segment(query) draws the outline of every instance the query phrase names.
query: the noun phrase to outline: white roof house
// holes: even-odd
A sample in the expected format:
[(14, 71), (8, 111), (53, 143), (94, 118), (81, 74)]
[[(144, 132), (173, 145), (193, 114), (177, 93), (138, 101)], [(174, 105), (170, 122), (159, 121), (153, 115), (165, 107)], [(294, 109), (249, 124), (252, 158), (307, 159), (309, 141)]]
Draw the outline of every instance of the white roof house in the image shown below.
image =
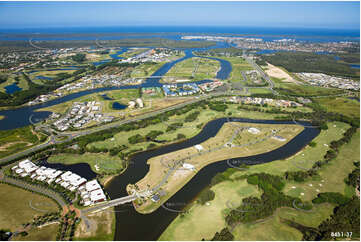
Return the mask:
[(24, 172), (24, 169), (20, 168), (19, 168), (14, 171), (16, 172), (14, 173), (19, 174)]
[(101, 189), (101, 187), (99, 183), (98, 184), (97, 180), (93, 180), (88, 182), (85, 184), (85, 187), (88, 192), (93, 191), (99, 189)]
[(202, 151), (204, 149), (203, 146), (198, 144), (198, 145), (193, 146), (198, 150), (196, 151), (200, 151), (198, 152)]
[(38, 169), (39, 167), (37, 166), (28, 159), (25, 160), (20, 162), (19, 162), (18, 166), (23, 169), (27, 173), (31, 173)]
[(194, 170), (196, 168), (191, 164), (187, 163), (183, 163), (182, 167), (183, 165), (183, 168), (191, 170)]
[(97, 189), (99, 190), (95, 190), (90, 193), (90, 200), (93, 202), (98, 202), (106, 200), (106, 197), (102, 189)]
[(137, 97), (136, 101), (139, 107), (142, 108), (143, 108), (144, 105), (142, 99), (138, 98)]
[(260, 132), (260, 130), (256, 128), (252, 127), (248, 129), (248, 132), (254, 134), (259, 134)]
[(69, 171), (68, 171), (61, 175), (61, 178), (62, 180), (67, 182), (73, 186), (75, 186), (77, 187), (85, 183), (86, 181), (86, 179), (81, 177), (78, 175)]
[(60, 185), (65, 188), (67, 188), (70, 184), (69, 183), (64, 181), (64, 183), (63, 181)]

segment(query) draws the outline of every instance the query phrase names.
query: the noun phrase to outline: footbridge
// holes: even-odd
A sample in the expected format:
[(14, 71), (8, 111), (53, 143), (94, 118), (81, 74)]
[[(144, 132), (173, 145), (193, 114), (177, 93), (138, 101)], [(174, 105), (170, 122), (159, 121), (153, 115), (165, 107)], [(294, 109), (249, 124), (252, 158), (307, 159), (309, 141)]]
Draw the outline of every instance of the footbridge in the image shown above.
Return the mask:
[(98, 212), (105, 209), (123, 204), (134, 201), (135, 200), (139, 197), (138, 196), (134, 194), (135, 195), (131, 195), (115, 199), (111, 200), (101, 203), (95, 205), (88, 208), (82, 210), (82, 213), (91, 213)]

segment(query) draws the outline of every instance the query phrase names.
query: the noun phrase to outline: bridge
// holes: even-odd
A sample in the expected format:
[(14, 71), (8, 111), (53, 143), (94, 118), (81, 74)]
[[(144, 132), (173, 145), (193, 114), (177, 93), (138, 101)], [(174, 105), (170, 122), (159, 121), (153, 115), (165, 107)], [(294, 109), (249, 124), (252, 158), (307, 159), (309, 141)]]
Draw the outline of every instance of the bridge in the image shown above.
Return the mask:
[(130, 195), (128, 196), (127, 196), (115, 199), (98, 204), (82, 210), (82, 213), (91, 213), (98, 212), (102, 210), (106, 209), (110, 207), (113, 207), (130, 202), (131, 202), (137, 199), (139, 197), (136, 195)]
[(183, 76), (139, 76), (141, 77), (136, 76), (131, 78), (137, 79), (141, 79), (154, 78), (187, 78), (186, 76), (182, 77)]

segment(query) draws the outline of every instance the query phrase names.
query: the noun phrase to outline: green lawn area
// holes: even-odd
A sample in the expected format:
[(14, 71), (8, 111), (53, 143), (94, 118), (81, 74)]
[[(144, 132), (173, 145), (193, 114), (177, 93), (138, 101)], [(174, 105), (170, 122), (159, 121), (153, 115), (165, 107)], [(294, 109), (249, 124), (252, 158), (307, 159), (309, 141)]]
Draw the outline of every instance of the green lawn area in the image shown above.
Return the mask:
[(341, 122), (332, 122), (328, 124), (329, 130), (322, 130), (320, 134), (313, 140), (317, 145), (314, 147), (307, 146), (299, 152), (292, 156), (286, 159), (282, 160), (278, 160), (268, 163), (258, 165), (250, 166), (248, 170), (243, 172), (234, 174), (235, 177), (239, 175), (250, 174), (264, 172), (275, 175), (281, 175), (287, 171), (300, 171), (311, 168), (314, 163), (319, 160), (322, 160), (327, 151), (330, 147), (323, 145), (325, 144), (329, 145), (332, 141), (340, 139), (345, 131), (350, 127), (349, 125)]
[(281, 79), (273, 77), (270, 77), (271, 79), (275, 84), (275, 89), (279, 91), (282, 94), (286, 95), (290, 95), (311, 96), (309, 97), (316, 96), (323, 96), (327, 95), (344, 93), (344, 90), (342, 90), (335, 88), (328, 88), (315, 86), (307, 85), (302, 85), (291, 83), (284, 83)]
[[(97, 173), (108, 173), (114, 171), (123, 169), (123, 161), (117, 156), (110, 156), (109, 154), (101, 153), (94, 154), (92, 153), (86, 153), (81, 155), (77, 154), (58, 154), (50, 157), (48, 160), (49, 163), (75, 164), (80, 163), (88, 163), (93, 171)], [(97, 164), (98, 170), (96, 169), (95, 165)]]
[(4, 157), (11, 154), (27, 149), (33, 146), (43, 142), (46, 140), (46, 136), (44, 134), (35, 132), (31, 126), (27, 126), (12, 130), (6, 130), (0, 131), (0, 157)]
[(165, 60), (164, 62), (152, 63), (143, 63), (135, 67), (133, 71), (131, 72), (131, 76), (132, 78), (143, 77), (148, 77), (151, 75), (163, 65), (167, 62)]
[(259, 241), (293, 241), (302, 239), (302, 233), (296, 229), (292, 228), (285, 224), (281, 222), (279, 216), (274, 215), (268, 218), (261, 222), (253, 224), (240, 224), (234, 229), (232, 233), (234, 236), (234, 240)]
[(13, 237), (15, 238), (11, 240), (18, 241), (55, 241), (59, 225), (60, 224), (52, 224), (39, 228), (32, 228), (29, 232), (28, 230), (28, 235), (23, 237), (21, 236)]
[[(340, 150), (337, 158), (326, 165), (318, 172), (320, 176), (315, 178), (312, 180), (302, 183), (290, 182), (286, 185), (284, 189), (285, 193), (293, 196), (298, 195), (302, 200), (309, 201), (317, 196), (318, 193), (323, 192), (338, 192), (347, 196), (350, 197), (355, 194), (355, 190), (343, 182), (346, 177), (351, 173), (354, 168), (353, 162), (359, 160), (360, 154), (360, 142), (359, 131), (353, 137), (351, 142), (343, 146)], [(302, 197), (299, 192), (294, 192), (292, 187), (296, 187), (299, 191), (305, 193)]]
[(22, 75), (10, 74), (6, 82), (0, 84), (0, 92), (6, 92), (5, 87), (14, 83), (15, 81), (16, 83), (15, 77), (18, 77), (19, 82), (18, 82), (17, 86), (21, 88), (23, 89), (21, 90), (28, 90), (28, 84), (26, 80), (24, 79)]
[(248, 91), (252, 94), (270, 94), (273, 92), (267, 88), (248, 88)]
[(323, 98), (313, 99), (328, 111), (326, 112), (331, 112), (340, 113), (346, 116), (348, 116), (354, 118), (360, 118), (360, 104), (357, 100), (353, 100), (343, 97), (335, 97), (331, 98)]
[[(196, 80), (211, 79), (215, 78), (218, 71), (220, 67), (220, 63), (218, 61), (210, 59), (195, 57), (184, 60), (176, 64), (167, 72), (165, 76), (181, 78), (192, 80)], [(163, 82), (170, 82), (174, 79), (170, 78), (163, 78)]]
[(132, 48), (130, 49), (124, 53), (118, 56), (120, 56), (126, 58), (132, 57), (144, 52), (148, 51), (150, 49), (146, 48)]
[(193, 204), (188, 213), (183, 216), (179, 215), (177, 217), (168, 227), (163, 233), (158, 240), (162, 241), (166, 240), (170, 241), (189, 240), (199, 241), (203, 239), (208, 240), (213, 237), (215, 231), (220, 231), (225, 225), (224, 217), (226, 212), (235, 205), (235, 206), (244, 198), (250, 196), (255, 196), (259, 197), (260, 193), (256, 186), (250, 186), (244, 179), (239, 181), (229, 181), (223, 182), (212, 187), (212, 189), (216, 194), (214, 200), (210, 201), (210, 205), (202, 205), (197, 203)]
[[(44, 80), (42, 80), (35, 77), (38, 76), (42, 76), (46, 77), (53, 78), (57, 77), (57, 75), (62, 73), (71, 74), (77, 70), (55, 70), (51, 71), (47, 70), (41, 70), (38, 72), (34, 72), (28, 75), (32, 81), (33, 82), (40, 85), (44, 84)], [(46, 83), (46, 80), (45, 81)]]
[[(46, 197), (6, 184), (0, 183), (0, 195), (1, 199), (0, 214), (0, 229), (8, 229), (14, 231), (22, 228), (23, 223), (31, 222), (34, 217), (43, 215), (48, 212), (55, 212), (59, 210), (58, 205), (52, 200)], [(34, 209), (39, 209), (45, 211), (39, 211)]]

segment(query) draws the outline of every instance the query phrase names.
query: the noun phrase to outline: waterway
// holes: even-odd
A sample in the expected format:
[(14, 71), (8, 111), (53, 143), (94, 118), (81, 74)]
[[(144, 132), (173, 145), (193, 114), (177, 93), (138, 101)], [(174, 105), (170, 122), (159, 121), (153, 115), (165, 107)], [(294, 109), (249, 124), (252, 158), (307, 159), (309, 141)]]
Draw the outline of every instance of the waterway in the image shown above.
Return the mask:
[[(146, 161), (153, 157), (190, 147), (205, 141), (210, 138), (216, 135), (225, 122), (229, 121), (240, 122), (270, 124), (292, 124), (292, 121), (260, 120), (255, 120), (240, 118), (223, 118), (210, 121), (199, 134), (194, 137), (182, 142), (161, 147), (157, 149), (140, 153), (133, 156), (129, 165), (126, 171), (112, 180), (105, 189), (112, 199), (127, 196), (126, 188), (127, 184), (134, 184), (145, 176), (149, 170), (149, 166)], [(156, 240), (178, 214), (177, 212), (172, 212), (161, 207), (152, 213), (144, 215), (135, 211), (131, 204), (126, 204), (115, 207), (116, 215), (116, 227), (115, 240)], [(195, 198), (200, 191), (210, 184), (212, 178), (218, 173), (230, 168), (226, 160), (223, 160), (209, 165), (200, 170), (188, 183), (165, 203), (165, 206), (174, 210), (180, 210)], [(230, 161), (242, 160), (245, 164), (252, 165), (264, 163), (286, 158), (296, 153), (300, 150), (319, 134), (319, 129), (314, 128), (310, 128), (310, 124), (306, 122), (299, 122), (305, 126), (305, 129), (288, 143), (277, 149), (272, 151), (257, 155), (232, 159)], [(174, 207), (168, 204), (174, 204)]]
[[(176, 60), (166, 63), (157, 70), (140, 85), (132, 85), (116, 87), (105, 87), (73, 93), (50, 101), (31, 106), (25, 106), (20, 108), (0, 111), (0, 116), (4, 116), (4, 118), (0, 120), (0, 130), (9, 130), (26, 126), (31, 124), (40, 122), (50, 116), (52, 112), (42, 111), (36, 111), (39, 109), (49, 107), (75, 99), (89, 94), (113, 90), (130, 89), (137, 89), (140, 87), (161, 87), (162, 85), (159, 81), (163, 75), (164, 75), (176, 64), (189, 58), (196, 57), (193, 53), (193, 51), (200, 51), (208, 49), (206, 48), (191, 48), (184, 50), (185, 56)], [(222, 59), (210, 57), (201, 57), (203, 58), (207, 58), (219, 61), (221, 68), (217, 73), (216, 77), (220, 79), (227, 79), (232, 70), (230, 62)], [(126, 47), (114, 54), (117, 56), (126, 51)], [(210, 80), (202, 80), (202, 81), (193, 82), (199, 84), (201, 83), (210, 82)], [(212, 48), (225, 47), (221, 44), (219, 44), (215, 47), (209, 47)]]
[(114, 102), (112, 105), (112, 109), (118, 110), (122, 110), (126, 108), (128, 108), (126, 107), (128, 106), (118, 102)]
[(7, 94), (12, 94), (18, 91), (20, 91), (23, 89), (21, 88), (17, 85), (19, 83), (15, 82), (10, 85), (8, 85), (4, 87)]

